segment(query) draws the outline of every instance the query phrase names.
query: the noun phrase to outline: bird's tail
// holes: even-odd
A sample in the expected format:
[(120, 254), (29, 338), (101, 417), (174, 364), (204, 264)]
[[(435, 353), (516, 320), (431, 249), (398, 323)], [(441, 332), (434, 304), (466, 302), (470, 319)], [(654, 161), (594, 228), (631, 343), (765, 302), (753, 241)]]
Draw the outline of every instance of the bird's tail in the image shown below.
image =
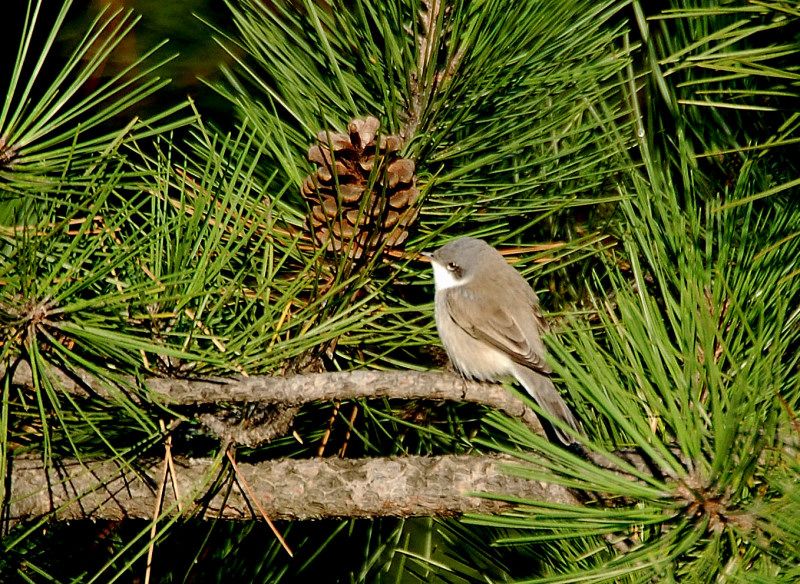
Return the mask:
[[(543, 410), (554, 418), (563, 422), (577, 432), (581, 432), (578, 422), (570, 409), (556, 389), (550, 378), (522, 365), (516, 365), (514, 369), (514, 376)], [(566, 446), (576, 443), (576, 439), (555, 426), (551, 425), (554, 432), (560, 441)]]

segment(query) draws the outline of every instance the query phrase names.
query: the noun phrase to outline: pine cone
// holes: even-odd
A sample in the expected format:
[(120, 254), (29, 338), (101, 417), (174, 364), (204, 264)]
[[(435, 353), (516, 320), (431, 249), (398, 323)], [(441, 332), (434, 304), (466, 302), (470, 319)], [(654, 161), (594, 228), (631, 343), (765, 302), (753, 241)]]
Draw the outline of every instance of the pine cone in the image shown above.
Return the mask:
[(378, 118), (370, 116), (363, 119), (355, 119), (350, 122), (347, 134), (322, 131), (317, 134), (317, 143), (308, 150), (308, 160), (318, 165), (317, 170), (305, 178), (301, 192), (311, 205), (311, 212), (306, 225), (316, 243), (333, 252), (345, 251), (352, 258), (360, 258), (363, 254), (371, 255), (383, 243), (388, 251), (400, 248), (409, 235), (409, 229), (418, 217), (418, 210), (414, 206), (420, 193), (415, 186), (415, 162), (398, 156), (403, 141), (396, 135), (381, 136), (376, 140), (379, 124)]

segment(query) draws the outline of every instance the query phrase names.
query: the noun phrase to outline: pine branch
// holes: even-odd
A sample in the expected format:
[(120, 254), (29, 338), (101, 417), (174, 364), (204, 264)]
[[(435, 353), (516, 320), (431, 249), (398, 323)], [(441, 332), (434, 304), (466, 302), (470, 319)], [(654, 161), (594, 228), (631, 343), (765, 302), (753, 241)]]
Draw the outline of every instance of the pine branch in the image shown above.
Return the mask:
[[(210, 414), (201, 414), (200, 420), (212, 434), (240, 445), (253, 446), (273, 439), (287, 432), (297, 406), (317, 401), (337, 401), (357, 399), (389, 399), (467, 402), (482, 405), (519, 420), (537, 434), (544, 436), (545, 432), (535, 412), (513, 393), (498, 384), (467, 381), (455, 375), (437, 372), (397, 371), (362, 371), (301, 374), (284, 377), (258, 376), (236, 379), (193, 380), (164, 378), (148, 378), (146, 382), (149, 397), (159, 397), (171, 405), (193, 405), (227, 403), (272, 404), (280, 406), (279, 413), (264, 424), (244, 427), (232, 426)], [(51, 365), (48, 370), (56, 385), (65, 391), (84, 398), (94, 395), (106, 399), (114, 399), (105, 384), (85, 370), (68, 372)], [(652, 469), (639, 453), (624, 449), (613, 454), (640, 472), (652, 474)], [(599, 453), (583, 448), (581, 455), (597, 466), (627, 476), (617, 463)], [(33, 377), (28, 362), (23, 360), (16, 363), (11, 382), (18, 385), (33, 386)], [(122, 379), (121, 386), (133, 387), (137, 382), (131, 377)], [(674, 445), (670, 450), (677, 458), (682, 456)], [(6, 368), (0, 365), (0, 379), (6, 375)]]
[[(573, 504), (577, 501), (567, 488), (512, 476), (502, 471), (502, 465), (517, 462), (512, 457), (500, 455), (347, 459), (331, 458), (303, 460), (286, 459), (237, 464), (240, 477), (248, 482), (270, 519), (316, 519), (337, 517), (450, 516), (466, 513), (499, 513), (514, 508), (509, 502), (474, 496), (478, 493), (503, 493), (516, 497), (560, 504)], [(73, 460), (62, 460), (49, 467), (40, 460), (22, 458), (13, 460), (10, 481), (11, 489), (7, 514), (10, 524), (54, 512), (57, 520), (151, 518), (162, 461), (153, 459), (134, 471), (121, 469), (116, 461), (80, 462)], [(251, 520), (258, 517), (252, 501), (248, 501), (237, 484), (225, 500), (227, 488), (217, 489), (209, 499), (202, 499), (219, 464), (212, 459), (176, 459), (176, 478), (184, 515), (198, 514), (205, 519)], [(172, 490), (168, 488), (163, 507), (167, 515), (178, 508)]]
[[(348, 371), (296, 375), (287, 377), (257, 376), (235, 379), (195, 380), (158, 378), (148, 378), (146, 384), (149, 396), (158, 396), (170, 405), (189, 405), (238, 402), (278, 404), (289, 407), (317, 401), (388, 398), (405, 400), (420, 399), (439, 401), (457, 401), (481, 404), (519, 419), (536, 432), (543, 433), (542, 427), (535, 413), (523, 401), (500, 385), (466, 381), (457, 376), (435, 372), (395, 371)], [(48, 370), (54, 380), (63, 390), (81, 397), (97, 396), (106, 399), (113, 398), (108, 388), (102, 381), (85, 371), (67, 372), (53, 366)], [(13, 374), (13, 384), (32, 386), (34, 381), (27, 361), (19, 361)], [(123, 384), (133, 388), (137, 384), (132, 377), (123, 379)], [(5, 368), (0, 366), (0, 379), (5, 375)]]

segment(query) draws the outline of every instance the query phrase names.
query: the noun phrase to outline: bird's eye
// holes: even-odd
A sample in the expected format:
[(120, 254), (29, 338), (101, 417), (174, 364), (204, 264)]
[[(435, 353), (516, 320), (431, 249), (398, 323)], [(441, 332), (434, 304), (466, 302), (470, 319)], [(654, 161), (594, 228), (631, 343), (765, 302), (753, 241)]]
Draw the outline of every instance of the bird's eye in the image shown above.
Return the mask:
[(454, 272), (458, 270), (459, 268), (457, 264), (453, 262), (449, 262), (447, 265), (447, 269), (452, 272)]

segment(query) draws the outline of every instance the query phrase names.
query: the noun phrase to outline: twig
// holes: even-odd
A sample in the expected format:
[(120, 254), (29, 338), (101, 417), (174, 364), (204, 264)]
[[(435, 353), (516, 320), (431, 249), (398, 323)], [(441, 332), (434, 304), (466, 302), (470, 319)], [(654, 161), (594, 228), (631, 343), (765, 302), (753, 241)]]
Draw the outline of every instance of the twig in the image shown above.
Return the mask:
[(183, 512), (183, 506), (176, 478), (176, 474), (174, 462), (172, 455), (172, 430), (180, 424), (180, 420), (175, 420), (170, 424), (169, 433), (164, 424), (163, 419), (159, 419), (159, 423), (161, 431), (166, 436), (165, 441), (165, 454), (169, 469), (169, 474), (171, 481), (173, 492), (178, 508), (179, 512)]
[(235, 473), (237, 481), (242, 485), (250, 500), (256, 507), (274, 534), (281, 545), (290, 557), (293, 557), (293, 553), (282, 535), (267, 514), (246, 478), (240, 473), (236, 462), (232, 452), (232, 445), (228, 445), (226, 449), (226, 455)]
[(359, 409), (358, 406), (354, 404), (352, 408), (351, 416), (350, 416), (348, 428), (345, 435), (343, 442), (338, 454), (340, 458), (344, 458), (349, 441), (355, 421), (357, 417)]
[(338, 400), (334, 401), (333, 410), (329, 419), (328, 424), (324, 433), (321, 439), (320, 445), (318, 449), (317, 456), (322, 459), (329, 439), (332, 432), (332, 428), (338, 414), (340, 404)]
[[(148, 550), (144, 584), (149, 584), (150, 580), (151, 574), (158, 520), (162, 506), (169, 469), (169, 453), (166, 449), (163, 462), (161, 475), (159, 479), (157, 493), (154, 501), (149, 543)], [(163, 421), (160, 422), (163, 430)]]

